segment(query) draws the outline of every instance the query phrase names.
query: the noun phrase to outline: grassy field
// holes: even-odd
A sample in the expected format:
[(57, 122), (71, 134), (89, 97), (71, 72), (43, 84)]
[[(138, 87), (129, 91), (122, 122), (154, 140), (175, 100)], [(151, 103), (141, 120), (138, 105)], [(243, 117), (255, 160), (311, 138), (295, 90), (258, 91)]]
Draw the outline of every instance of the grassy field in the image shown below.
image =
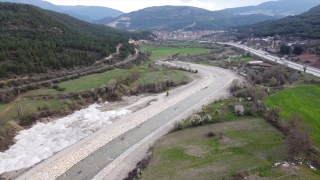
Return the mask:
[(231, 61), (234, 62), (239, 62), (248, 61), (252, 61), (255, 59), (251, 57), (242, 57), (240, 58), (231, 58)]
[[(92, 74), (87, 76), (81, 77), (78, 79), (67, 81), (60, 83), (56, 84), (60, 87), (65, 88), (67, 89), (62, 93), (78, 92), (88, 90), (99, 87), (103, 84), (107, 84), (108, 82), (115, 74), (120, 73), (125, 73), (125, 70), (117, 69), (113, 70), (98, 74)], [(49, 88), (42, 88), (37, 90), (26, 92), (28, 93), (23, 94), (23, 96), (37, 95), (58, 94), (62, 92), (60, 92)]]
[[(45, 102), (47, 104), (50, 110), (57, 110), (62, 109), (62, 105), (63, 103), (59, 100), (44, 100), (40, 99), (42, 100), (22, 100), (21, 103), (24, 115), (28, 115), (32, 113), (37, 113), (37, 107), (43, 107)], [(19, 105), (18, 101), (16, 101), (6, 104), (0, 104), (0, 127), (3, 127), (8, 121), (12, 120), (16, 120), (18, 119), (17, 110), (19, 106)]]
[[(203, 180), (210, 179), (227, 179), (235, 173), (239, 172), (243, 172), (252, 179), (258, 179), (262, 177), (270, 179), (276, 178), (279, 179), (317, 179), (320, 177), (305, 166), (299, 166), (299, 169), (292, 168), (288, 168), (289, 174), (280, 167), (273, 168), (272, 166), (275, 162), (284, 161), (286, 156), (284, 150), (284, 145), (282, 139), (284, 135), (268, 123), (262, 119), (250, 119), (231, 122), (222, 123), (194, 128), (190, 128), (182, 131), (171, 133), (158, 140), (152, 149), (154, 152), (149, 166), (145, 169), (141, 178), (142, 180), (161, 179), (179, 180), (182, 179), (199, 179)], [(223, 133), (223, 137), (208, 137), (207, 134), (212, 131), (219, 133)]]
[(179, 48), (161, 47), (149, 46), (145, 46), (141, 48), (141, 50), (148, 51), (152, 51), (152, 54), (150, 58), (152, 60), (158, 60), (166, 58), (170, 55), (173, 55), (178, 53), (183, 54), (189, 54), (191, 55), (205, 53), (209, 52), (209, 50), (208, 49), (200, 48)]
[(304, 121), (313, 127), (311, 135), (314, 142), (317, 147), (320, 148), (320, 107), (319, 109), (320, 101), (320, 86), (314, 85), (299, 85), (297, 86), (280, 92), (272, 95), (265, 99), (265, 101), (269, 107), (275, 105), (282, 107), (281, 114), (283, 118), (289, 117), (292, 112), (296, 112), (300, 114), (304, 117)]

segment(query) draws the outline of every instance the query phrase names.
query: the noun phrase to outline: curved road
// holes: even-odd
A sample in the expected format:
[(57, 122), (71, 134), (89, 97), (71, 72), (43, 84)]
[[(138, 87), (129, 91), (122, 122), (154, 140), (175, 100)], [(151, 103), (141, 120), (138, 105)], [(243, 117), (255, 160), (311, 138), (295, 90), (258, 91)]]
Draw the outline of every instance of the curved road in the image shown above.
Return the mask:
[[(65, 169), (64, 173), (60, 175), (57, 179), (64, 180), (68, 179), (72, 180), (79, 179), (122, 179), (130, 170), (134, 168), (135, 163), (143, 156), (145, 151), (154, 143), (156, 139), (167, 133), (172, 128), (175, 121), (180, 120), (192, 114), (194, 110), (201, 109), (201, 106), (208, 103), (214, 99), (229, 95), (228, 88), (231, 82), (238, 77), (228, 70), (219, 68), (192, 64), (191, 67), (198, 70), (203, 76), (200, 80), (177, 90), (171, 93), (168, 98), (154, 104), (131, 115), (132, 120), (136, 116), (143, 118), (145, 114), (150, 114), (150, 109), (160, 109), (166, 107), (164, 110), (157, 114), (151, 115), (149, 119), (144, 119), (142, 124), (136, 125), (134, 127), (111, 140), (96, 150), (86, 157), (76, 163), (70, 168), (62, 168), (57, 164), (51, 167)], [(41, 174), (36, 177), (43, 177), (41, 179), (56, 179), (55, 175), (50, 176), (52, 172), (47, 168), (44, 173), (44, 167), (40, 166), (41, 168), (37, 167), (21, 176), (17, 179), (37, 179), (32, 176), (36, 173)], [(121, 123), (125, 124), (126, 121), (113, 123), (122, 127)], [(95, 139), (95, 136), (90, 136), (91, 139)], [(52, 161), (50, 164), (59, 162)], [(60, 159), (65, 157), (61, 155)], [(105, 133), (101, 131), (97, 133)], [(73, 148), (77, 148), (76, 144)], [(188, 94), (187, 92), (193, 92)], [(48, 164), (43, 166), (48, 166)]]
[[(221, 44), (225, 44), (233, 46), (247, 50), (256, 55), (264, 58), (268, 60), (273, 61), (280, 64), (285, 65), (286, 65), (291, 68), (301, 71), (303, 71), (303, 68), (304, 66), (300, 64), (285, 60), (281, 60), (277, 57), (267, 54), (263, 51), (253, 49), (246, 46), (234, 43), (218, 43)], [(307, 73), (311, 74), (317, 77), (320, 77), (320, 69), (314, 68), (315, 67), (310, 67), (308, 66), (306, 70), (306, 74)]]

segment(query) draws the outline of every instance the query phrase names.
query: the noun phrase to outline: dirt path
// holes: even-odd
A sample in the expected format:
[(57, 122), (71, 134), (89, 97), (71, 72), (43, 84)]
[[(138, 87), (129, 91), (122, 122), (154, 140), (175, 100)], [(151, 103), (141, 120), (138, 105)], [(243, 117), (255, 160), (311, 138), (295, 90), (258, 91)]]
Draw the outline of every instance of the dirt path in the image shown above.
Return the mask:
[(11, 105), (5, 109), (5, 110), (0, 113), (0, 118), (1, 118), (15, 105), (13, 104)]

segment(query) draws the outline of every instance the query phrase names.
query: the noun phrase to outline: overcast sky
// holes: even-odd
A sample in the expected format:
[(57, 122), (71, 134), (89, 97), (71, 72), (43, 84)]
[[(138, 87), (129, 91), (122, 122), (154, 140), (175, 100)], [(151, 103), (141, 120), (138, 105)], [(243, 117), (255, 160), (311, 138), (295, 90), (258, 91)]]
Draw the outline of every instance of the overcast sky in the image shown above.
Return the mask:
[(171, 5), (179, 5), (192, 6), (206, 9), (211, 10), (218, 10), (226, 8), (246, 6), (253, 5), (257, 5), (263, 2), (272, 1), (270, 0), (45, 0), (54, 4), (59, 5), (84, 5), (99, 6), (103, 6), (113, 8), (125, 12), (129, 12), (145, 8), (146, 7), (156, 6)]

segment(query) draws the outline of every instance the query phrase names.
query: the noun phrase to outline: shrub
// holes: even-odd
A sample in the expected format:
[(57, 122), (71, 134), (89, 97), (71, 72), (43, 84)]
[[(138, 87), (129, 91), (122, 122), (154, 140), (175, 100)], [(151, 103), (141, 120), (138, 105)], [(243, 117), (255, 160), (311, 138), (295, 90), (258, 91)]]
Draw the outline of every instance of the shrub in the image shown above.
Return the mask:
[(233, 80), (230, 87), (230, 92), (232, 93), (240, 89), (241, 88), (240, 83), (238, 79), (234, 80)]
[(238, 116), (243, 115), (244, 115), (244, 107), (241, 105), (235, 105), (234, 110), (235, 108), (235, 112)]
[(45, 83), (41, 83), (41, 86), (49, 88), (53, 85), (52, 84), (51, 82), (43, 82)]
[(60, 87), (58, 85), (54, 84), (52, 87), (52, 89), (58, 89)]
[(177, 131), (182, 130), (184, 128), (183, 123), (184, 122), (175, 122), (174, 127), (174, 129), (172, 130)]
[(102, 84), (104, 85), (100, 86), (99, 90), (101, 93), (105, 93), (107, 89), (106, 86), (107, 85)]
[(62, 92), (66, 90), (66, 88), (58, 87), (58, 89), (57, 90)]
[(246, 179), (245, 174), (241, 172), (237, 172), (239, 173), (235, 173), (232, 177), (231, 179), (234, 180), (242, 180)]
[(278, 106), (273, 106), (271, 107), (267, 110), (267, 111), (265, 115), (266, 120), (270, 121), (270, 122), (278, 124), (278, 123), (280, 119), (280, 112), (282, 108)]
[(211, 122), (212, 119), (210, 115), (208, 114), (206, 114), (206, 115), (202, 117), (202, 119), (204, 122), (205, 123)]
[(204, 122), (200, 116), (198, 115), (193, 115), (190, 119), (191, 126), (195, 126), (202, 125)]
[(216, 134), (213, 130), (209, 132), (208, 136), (210, 137), (214, 137)]

